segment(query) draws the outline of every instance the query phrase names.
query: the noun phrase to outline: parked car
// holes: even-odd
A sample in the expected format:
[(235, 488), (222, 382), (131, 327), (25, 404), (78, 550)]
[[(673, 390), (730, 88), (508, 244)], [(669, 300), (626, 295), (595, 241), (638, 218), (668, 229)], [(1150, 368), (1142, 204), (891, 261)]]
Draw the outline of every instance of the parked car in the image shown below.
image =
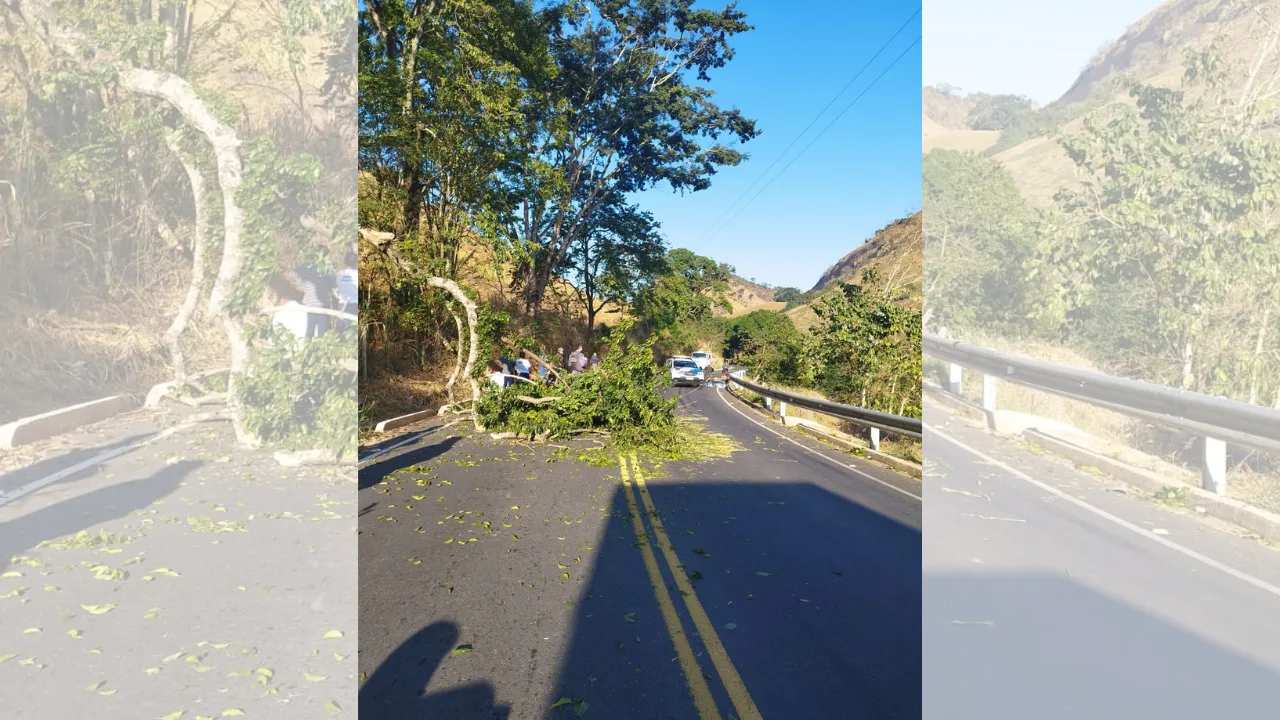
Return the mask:
[(676, 386), (687, 385), (697, 386), (701, 385), (705, 377), (703, 372), (691, 358), (672, 358), (668, 360), (668, 365), (672, 384)]
[(697, 351), (692, 354), (691, 358), (704, 372), (712, 366), (712, 354), (706, 351)]

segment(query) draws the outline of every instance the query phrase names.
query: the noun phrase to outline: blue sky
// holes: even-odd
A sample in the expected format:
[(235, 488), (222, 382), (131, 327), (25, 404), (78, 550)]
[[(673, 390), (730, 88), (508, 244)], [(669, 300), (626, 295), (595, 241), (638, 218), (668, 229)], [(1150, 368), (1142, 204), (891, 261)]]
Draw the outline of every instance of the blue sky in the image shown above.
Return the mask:
[[(810, 288), (827, 268), (883, 226), (921, 208), (921, 49), (916, 45), (774, 182), (715, 236), (703, 237), (711, 225), (730, 207), (835, 95), (920, 6), (919, 1), (897, 2), (798, 0), (741, 0), (739, 5), (756, 29), (734, 39), (735, 59), (710, 75), (719, 105), (737, 107), (756, 122), (762, 134), (743, 148), (752, 158), (737, 167), (720, 170), (707, 190), (680, 196), (664, 186), (634, 196), (641, 207), (655, 214), (671, 247), (684, 247), (734, 266), (741, 276), (780, 286)], [(919, 15), (750, 193), (754, 195), (835, 116), (922, 34)]]
[(1058, 99), (1069, 88), (1089, 60), (1105, 44), (1121, 36), (1127, 27), (1160, 5), (1159, 0), (1075, 0), (1071, 2), (1038, 0), (928, 0), (924, 9), (923, 78), (926, 86), (945, 82), (969, 92), (1007, 93), (1024, 95), (1042, 104)]

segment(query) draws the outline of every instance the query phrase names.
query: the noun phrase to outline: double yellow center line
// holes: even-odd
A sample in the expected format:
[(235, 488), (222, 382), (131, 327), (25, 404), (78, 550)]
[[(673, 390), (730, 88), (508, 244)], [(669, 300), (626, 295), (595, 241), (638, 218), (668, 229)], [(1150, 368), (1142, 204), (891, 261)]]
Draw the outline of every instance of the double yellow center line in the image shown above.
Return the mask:
[(654, 531), (654, 535), (696, 630), (701, 638), (714, 667), (741, 720), (763, 720), (700, 602), (679, 560), (650, 495), (635, 454), (619, 457), (622, 481), (646, 568), (669, 635), (674, 643), (678, 658), (701, 720), (720, 720), (720, 715), (664, 582), (651, 546), (648, 542), (635, 494), (637, 490)]

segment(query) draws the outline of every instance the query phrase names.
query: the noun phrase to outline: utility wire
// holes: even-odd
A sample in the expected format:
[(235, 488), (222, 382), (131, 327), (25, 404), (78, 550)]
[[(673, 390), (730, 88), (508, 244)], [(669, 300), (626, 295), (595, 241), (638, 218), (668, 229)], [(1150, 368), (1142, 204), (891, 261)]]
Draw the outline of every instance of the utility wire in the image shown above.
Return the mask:
[(834, 95), (827, 104), (756, 179), (752, 182), (700, 236), (697, 242), (714, 234), (716, 227), (733, 209), (777, 164), (835, 103), (857, 80), (866, 70), (917, 16), (921, 13), (921, 9), (917, 9), (880, 48), (840, 91)]
[(890, 70), (909, 52), (920, 42), (922, 38), (918, 38), (888, 66), (851, 102), (838, 114), (797, 154), (763, 187), (722, 226), (710, 235), (707, 240), (712, 239), (718, 235), (720, 231), (729, 226), (738, 215), (744, 210), (791, 166), (810, 147), (837, 121), (850, 109)]

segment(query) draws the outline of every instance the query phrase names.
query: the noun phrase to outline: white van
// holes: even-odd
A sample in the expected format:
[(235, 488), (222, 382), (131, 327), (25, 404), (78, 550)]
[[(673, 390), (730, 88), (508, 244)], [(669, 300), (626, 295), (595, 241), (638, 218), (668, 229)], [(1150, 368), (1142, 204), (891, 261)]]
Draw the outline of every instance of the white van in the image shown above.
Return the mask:
[(710, 352), (704, 351), (698, 351), (693, 353), (692, 354), (691, 359), (704, 371), (711, 367), (712, 363), (712, 356)]

